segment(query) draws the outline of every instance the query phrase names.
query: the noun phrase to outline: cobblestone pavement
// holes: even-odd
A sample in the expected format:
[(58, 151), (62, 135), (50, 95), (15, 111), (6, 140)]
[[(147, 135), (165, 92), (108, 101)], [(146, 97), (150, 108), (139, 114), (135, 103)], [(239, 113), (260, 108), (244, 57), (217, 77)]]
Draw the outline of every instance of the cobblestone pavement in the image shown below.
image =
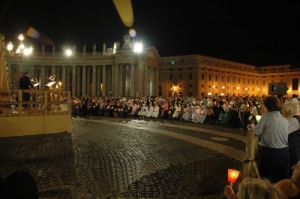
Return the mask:
[(196, 124), (171, 120), (153, 119), (141, 119), (103, 118), (91, 117), (89, 118), (76, 118), (72, 120), (72, 129), (70, 133), (61, 133), (42, 135), (0, 138), (0, 174), (4, 175), (19, 169), (26, 170), (34, 177), (38, 184), (40, 198), (110, 199), (125, 198), (189, 199), (200, 198), (220, 198), (227, 181), (227, 168), (241, 169), (246, 146), (245, 141), (247, 132), (227, 127), (210, 124)]

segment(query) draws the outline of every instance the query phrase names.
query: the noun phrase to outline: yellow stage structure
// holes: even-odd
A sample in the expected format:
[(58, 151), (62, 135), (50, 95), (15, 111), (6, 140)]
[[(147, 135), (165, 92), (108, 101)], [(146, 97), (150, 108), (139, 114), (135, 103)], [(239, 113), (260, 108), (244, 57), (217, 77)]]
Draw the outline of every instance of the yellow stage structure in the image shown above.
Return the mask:
[[(71, 104), (70, 91), (62, 91), (61, 87), (52, 89), (52, 85), (48, 86), (44, 85), (48, 88), (44, 91), (37, 90), (33, 88), (32, 90), (13, 90), (9, 88), (8, 69), (7, 71), (5, 57), (6, 52), (4, 39), (4, 35), (0, 34), (0, 137), (8, 137), (56, 133), (69, 132), (71, 123)], [(23, 102), (22, 97), (23, 93), (30, 93), (30, 101)]]

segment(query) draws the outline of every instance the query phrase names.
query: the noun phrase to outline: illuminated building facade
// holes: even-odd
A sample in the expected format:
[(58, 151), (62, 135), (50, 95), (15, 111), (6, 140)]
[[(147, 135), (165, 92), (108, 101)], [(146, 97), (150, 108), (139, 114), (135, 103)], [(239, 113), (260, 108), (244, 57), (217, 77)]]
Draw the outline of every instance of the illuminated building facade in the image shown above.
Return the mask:
[(299, 95), (299, 85), (300, 69), (294, 69), (289, 65), (285, 65), (263, 66), (259, 67), (220, 59), (199, 55), (188, 55), (186, 56), (181, 56), (161, 57), (162, 61), (160, 65), (160, 86), (159, 94), (163, 96), (172, 96), (176, 95), (183, 96), (212, 96), (233, 95), (237, 96), (254, 95), (260, 96), (269, 94), (268, 84), (274, 82), (286, 82), (287, 88), (286, 96), (291, 96), (293, 93)]
[[(142, 54), (133, 53), (132, 49), (105, 49), (105, 51), (83, 52), (77, 52), (71, 56), (67, 56), (62, 53), (57, 53), (35, 52), (31, 55), (27, 57), (20, 57), (7, 55), (6, 60), (11, 88), (18, 89), (18, 79), (22, 76), (23, 72), (28, 71), (31, 78), (36, 77), (40, 83), (38, 90), (45, 90), (45, 86), (48, 82), (49, 77), (55, 77), (55, 81), (62, 82), (61, 86), (63, 90), (71, 91), (71, 96), (81, 96), (85, 95), (94, 96), (146, 96), (148, 95), (153, 96), (158, 95), (158, 90), (159, 86), (158, 82), (160, 57), (154, 47), (147, 47)], [(60, 86), (57, 84), (52, 87)]]
[(274, 82), (286, 82), (288, 88), (286, 93), (288, 97), (294, 94), (299, 95), (299, 85), (300, 69), (294, 69), (289, 65), (263, 66), (259, 67), (215, 58), (199, 55), (174, 56), (170, 57), (160, 57), (155, 47), (146, 47), (142, 53), (138, 54), (133, 52), (130, 41), (124, 40), (124, 44), (122, 48), (117, 47), (104, 49), (97, 51), (94, 47), (92, 52), (86, 52), (85, 45), (82, 52), (74, 52), (72, 56), (67, 56), (61, 52), (45, 52), (43, 47), (41, 52), (35, 52), (28, 56), (14, 56), (6, 55), (6, 61), (10, 82), (10, 88), (14, 89), (18, 89), (18, 80), (26, 70), (30, 73), (31, 78), (36, 77), (40, 84), (38, 90), (44, 90), (50, 76), (56, 76), (56, 81), (63, 82), (54, 86), (61, 86), (63, 90), (71, 91), (71, 96), (82, 96), (86, 94), (90, 96), (133, 96), (137, 97), (146, 96), (206, 96), (239, 95), (243, 96), (248, 95), (256, 95), (260, 96), (269, 94), (268, 84)]

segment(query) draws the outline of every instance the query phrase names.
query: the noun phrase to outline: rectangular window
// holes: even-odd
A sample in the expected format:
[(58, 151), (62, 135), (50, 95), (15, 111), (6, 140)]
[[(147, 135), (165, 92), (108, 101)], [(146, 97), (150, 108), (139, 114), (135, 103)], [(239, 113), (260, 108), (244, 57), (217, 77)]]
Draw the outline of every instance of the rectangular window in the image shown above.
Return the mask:
[(205, 74), (203, 73), (201, 74), (202, 80), (205, 80)]
[(238, 83), (240, 83), (240, 78), (238, 78)]
[(211, 81), (211, 74), (209, 74), (209, 81)]
[(230, 81), (230, 77), (228, 77), (228, 84)]
[(215, 75), (215, 81), (218, 81), (218, 77), (219, 76)]
[(233, 83), (235, 83), (235, 77), (233, 77)]
[(222, 82), (224, 82), (224, 77), (222, 75)]
[(263, 80), (263, 85), (265, 85), (265, 80)]
[(181, 80), (183, 79), (183, 74), (181, 73), (179, 73), (178, 79)]
[(189, 84), (188, 87), (191, 88), (192, 88), (192, 84)]
[(189, 78), (187, 79), (192, 80), (193, 78), (193, 73), (189, 73)]
[(294, 78), (293, 80), (292, 78), (292, 90), (298, 90), (298, 89), (299, 81), (298, 83), (299, 79), (298, 78)]
[(173, 74), (169, 74), (169, 80), (173, 80)]

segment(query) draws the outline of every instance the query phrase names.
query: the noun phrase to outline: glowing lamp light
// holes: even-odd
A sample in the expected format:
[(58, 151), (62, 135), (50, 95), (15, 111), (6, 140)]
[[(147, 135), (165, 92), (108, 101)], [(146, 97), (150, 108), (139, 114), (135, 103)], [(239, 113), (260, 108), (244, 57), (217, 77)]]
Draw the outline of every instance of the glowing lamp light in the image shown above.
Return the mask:
[(232, 186), (233, 183), (235, 183), (240, 173), (239, 171), (232, 169), (228, 169), (228, 181), (230, 182), (230, 186)]
[(140, 42), (138, 42), (134, 44), (134, 49), (132, 50), (136, 53), (141, 53), (143, 50), (143, 44)]

